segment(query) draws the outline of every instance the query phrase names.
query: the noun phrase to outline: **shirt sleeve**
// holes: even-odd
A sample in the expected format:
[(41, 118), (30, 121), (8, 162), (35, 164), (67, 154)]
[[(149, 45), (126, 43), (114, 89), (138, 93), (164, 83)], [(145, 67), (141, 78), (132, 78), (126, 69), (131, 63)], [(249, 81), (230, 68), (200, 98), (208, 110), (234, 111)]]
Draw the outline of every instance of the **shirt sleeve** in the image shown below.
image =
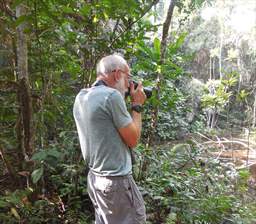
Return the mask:
[(112, 119), (116, 128), (118, 129), (126, 126), (133, 121), (132, 120), (130, 113), (127, 110), (127, 108), (124, 100), (122, 96), (118, 91), (114, 91), (108, 98), (106, 106), (106, 108)]

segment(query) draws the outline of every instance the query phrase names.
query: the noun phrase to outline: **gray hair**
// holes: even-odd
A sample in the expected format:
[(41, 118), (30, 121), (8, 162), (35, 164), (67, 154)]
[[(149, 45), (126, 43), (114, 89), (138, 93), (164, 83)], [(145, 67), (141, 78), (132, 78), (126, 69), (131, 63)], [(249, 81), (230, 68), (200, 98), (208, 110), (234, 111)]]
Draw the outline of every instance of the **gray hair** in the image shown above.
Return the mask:
[(128, 65), (126, 61), (122, 56), (115, 54), (114, 54), (102, 58), (97, 65), (96, 71), (97, 75), (97, 76), (102, 75), (104, 75), (105, 76), (109, 74), (113, 71), (117, 69), (121, 69), (125, 70)]

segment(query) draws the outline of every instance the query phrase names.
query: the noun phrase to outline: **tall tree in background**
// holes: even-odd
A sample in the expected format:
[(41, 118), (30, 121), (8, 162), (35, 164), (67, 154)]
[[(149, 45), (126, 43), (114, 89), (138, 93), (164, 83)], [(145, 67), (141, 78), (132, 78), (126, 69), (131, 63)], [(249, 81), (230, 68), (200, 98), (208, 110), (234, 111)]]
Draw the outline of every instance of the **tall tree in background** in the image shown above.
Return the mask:
[[(17, 66), (18, 90), (18, 99), (20, 106), (20, 111), (18, 119), (18, 124), (19, 130), (18, 128), (19, 147), (22, 151), (25, 159), (33, 153), (33, 137), (32, 122), (33, 124), (32, 117), (32, 104), (30, 88), (28, 70), (28, 55), (27, 40), (27, 36), (25, 33), (26, 24), (27, 23), (23, 22), (16, 27), (17, 36), (17, 47), (16, 54)], [(21, 17), (26, 15), (26, 7), (23, 3), (16, 6), (16, 16), (19, 20)]]
[[(163, 65), (164, 64), (166, 55), (165, 54), (166, 52), (167, 42), (169, 31), (170, 26), (173, 14), (174, 8), (176, 4), (176, 0), (171, 0), (170, 3), (165, 21), (163, 25), (163, 27), (160, 51), (160, 59), (159, 66)], [(152, 143), (153, 139), (153, 134), (155, 129), (157, 125), (157, 119), (158, 115), (159, 107), (157, 104), (153, 112), (152, 122), (151, 126), (152, 128), (149, 134), (148, 139), (147, 145), (149, 146)], [(159, 71), (157, 74), (156, 83), (157, 96), (156, 97), (159, 102), (160, 100), (160, 95), (161, 83), (162, 75)]]

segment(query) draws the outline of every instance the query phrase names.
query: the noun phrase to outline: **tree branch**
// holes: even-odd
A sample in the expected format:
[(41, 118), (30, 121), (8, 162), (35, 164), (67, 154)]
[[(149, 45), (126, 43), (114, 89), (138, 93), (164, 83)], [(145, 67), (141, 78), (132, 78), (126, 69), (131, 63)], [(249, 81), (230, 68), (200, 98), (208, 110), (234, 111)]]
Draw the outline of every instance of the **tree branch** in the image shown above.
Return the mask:
[(163, 26), (163, 30), (161, 44), (161, 61), (162, 63), (165, 57), (166, 46), (168, 34), (173, 13), (174, 8), (176, 4), (176, 0), (171, 0), (168, 10), (167, 16)]
[(240, 141), (235, 141), (237, 140), (233, 141), (229, 140), (220, 141), (216, 141), (210, 140), (212, 141), (208, 141), (201, 144), (219, 144), (234, 143), (239, 144), (250, 150), (255, 151), (254, 149), (248, 146), (248, 144), (246, 144)]
[(17, 175), (15, 170), (14, 167), (11, 166), (10, 163), (6, 158), (3, 148), (0, 146), (0, 156), (4, 163), (8, 172), (16, 183), (17, 179)]
[(143, 18), (146, 13), (156, 4), (160, 1), (158, 0), (154, 0), (149, 6), (142, 14), (138, 19), (130, 23), (116, 38), (114, 38), (108, 46), (108, 48), (112, 48), (113, 44), (123, 35), (136, 23)]
[(13, 18), (16, 18), (15, 13), (16, 12), (12, 11), (8, 4), (7, 4), (5, 0), (0, 0), (0, 9), (4, 12), (9, 16)]

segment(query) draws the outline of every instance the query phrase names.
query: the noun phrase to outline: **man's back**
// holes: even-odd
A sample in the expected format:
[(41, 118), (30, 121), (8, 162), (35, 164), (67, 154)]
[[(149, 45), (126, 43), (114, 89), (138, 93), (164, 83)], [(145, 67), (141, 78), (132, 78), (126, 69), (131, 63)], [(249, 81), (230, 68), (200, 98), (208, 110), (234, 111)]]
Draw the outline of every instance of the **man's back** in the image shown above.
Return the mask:
[(131, 173), (131, 159), (129, 149), (122, 140), (118, 132), (118, 128), (123, 127), (130, 123), (132, 121), (131, 117), (126, 108), (124, 100), (121, 95), (117, 90), (102, 85), (100, 86), (96, 86), (89, 89), (84, 89), (80, 91), (76, 98), (74, 106), (74, 115), (78, 131), (80, 143), (84, 159), (87, 161), (90, 168), (95, 174), (106, 176), (119, 176), (126, 175)]

